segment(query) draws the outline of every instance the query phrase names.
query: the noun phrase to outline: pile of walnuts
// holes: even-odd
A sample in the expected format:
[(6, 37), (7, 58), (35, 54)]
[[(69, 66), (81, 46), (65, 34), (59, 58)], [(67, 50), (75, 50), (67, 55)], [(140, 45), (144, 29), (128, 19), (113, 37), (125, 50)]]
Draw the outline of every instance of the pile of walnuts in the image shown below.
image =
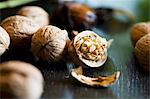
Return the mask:
[[(67, 51), (67, 46), (69, 41), (68, 32), (57, 27), (52, 25), (49, 25), (49, 16), (47, 12), (43, 9), (39, 7), (35, 6), (28, 6), (21, 8), (16, 15), (5, 18), (0, 24), (0, 57), (7, 49), (10, 50), (29, 51), (31, 50), (35, 57), (37, 60), (37, 58), (47, 62), (56, 62), (62, 59)], [(0, 63), (0, 93), (2, 98), (7, 98), (28, 99), (39, 99), (43, 91), (43, 84), (44, 80), (42, 75), (40, 71), (34, 66), (28, 63), (23, 62), (19, 61), (10, 61), (6, 62)]]
[[(18, 11), (18, 15), (11, 16), (3, 20), (2, 20), (0, 28), (0, 57), (8, 48), (8, 50), (15, 49), (19, 49), (20, 51), (25, 50), (30, 50), (31, 47), (32, 37), (38, 30), (39, 29), (49, 24), (49, 17), (47, 12), (43, 9), (39, 7), (33, 6), (27, 6)], [(19, 61), (15, 60), (17, 61), (11, 61), (0, 63), (0, 97), (2, 98), (6, 98), (25, 99), (38, 99), (40, 98), (42, 93), (43, 93), (44, 81), (42, 74), (36, 67), (28, 63), (23, 62)], [(42, 50), (42, 48), (39, 49)]]
[(150, 22), (140, 22), (142, 23), (138, 23), (132, 26), (130, 34), (131, 34), (131, 40), (134, 47), (135, 55), (139, 63), (145, 70), (150, 71)]
[(0, 51), (1, 56), (5, 51), (5, 50), (9, 48), (9, 44), (12, 45), (11, 49), (16, 49), (23, 50), (21, 49), (30, 50), (31, 47), (31, 49), (36, 59), (41, 59), (48, 62), (55, 62), (61, 60), (64, 55), (65, 55), (66, 51), (67, 42), (69, 41), (68, 36), (68, 34), (66, 30), (62, 30), (59, 28), (55, 26), (49, 25), (49, 17), (47, 12), (43, 9), (39, 7), (35, 6), (26, 6), (22, 8), (17, 12), (17, 15), (11, 16), (2, 20), (0, 30), (0, 38), (2, 38), (0, 42), (1, 42)]

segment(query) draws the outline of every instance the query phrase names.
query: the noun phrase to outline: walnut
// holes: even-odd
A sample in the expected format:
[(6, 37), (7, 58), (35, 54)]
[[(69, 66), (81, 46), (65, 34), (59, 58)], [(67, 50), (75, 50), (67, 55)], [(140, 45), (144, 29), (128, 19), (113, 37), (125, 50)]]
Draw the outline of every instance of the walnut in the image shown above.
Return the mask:
[(140, 22), (142, 23), (138, 23), (132, 26), (131, 31), (130, 33), (133, 46), (135, 46), (136, 42), (142, 37), (147, 34), (150, 33), (150, 23)]
[(66, 49), (65, 51), (67, 45), (68, 35), (67, 31), (63, 30), (60, 29), (54, 26), (50, 25), (49, 26), (45, 26), (41, 28), (33, 35), (32, 39), (31, 48), (32, 46), (32, 51), (33, 53), (36, 57), (48, 62), (55, 62), (61, 60), (64, 55), (66, 51)]
[(24, 99), (39, 99), (43, 91), (43, 81), (44, 83), (43, 77), (40, 71), (32, 65), (31, 64), (19, 61), (9, 61), (0, 64), (0, 90), (1, 98), (5, 98)]
[(74, 38), (70, 43), (68, 47), (68, 51), (70, 56), (72, 60), (75, 64), (80, 66), (95, 67), (99, 67), (101, 66), (106, 62), (107, 58), (107, 50), (111, 44), (113, 40), (112, 39), (108, 41), (104, 38), (101, 37), (94, 32), (92, 31), (86, 30), (81, 32), (77, 35)]
[(32, 19), (41, 27), (42, 27), (49, 24), (49, 16), (47, 12), (42, 8), (37, 6), (27, 6), (23, 7), (19, 10), (17, 14), (20, 15), (25, 16)]
[(10, 38), (7, 32), (0, 26), (0, 55), (2, 55), (6, 50), (7, 49), (9, 48), (10, 40)]
[(137, 59), (139, 63), (145, 70), (150, 71), (150, 33), (144, 36), (139, 40), (138, 41), (135, 46), (135, 54)]
[(66, 2), (61, 5), (59, 5), (57, 9), (53, 11), (51, 19), (51, 24), (58, 26), (61, 28), (65, 28), (68, 32), (72, 32), (72, 30), (82, 31), (86, 29), (90, 29), (94, 26), (96, 25), (96, 21), (97, 17), (94, 10), (91, 8), (85, 5), (80, 3), (70, 2)]
[(22, 16), (21, 16), (15, 15), (17, 16), (12, 16), (7, 18), (3, 20), (1, 24), (2, 26), (8, 33), (12, 42), (13, 47), (20, 48), (28, 48), (30, 47), (31, 39), (32, 35), (39, 29), (39, 26), (30, 19), (26, 17)]

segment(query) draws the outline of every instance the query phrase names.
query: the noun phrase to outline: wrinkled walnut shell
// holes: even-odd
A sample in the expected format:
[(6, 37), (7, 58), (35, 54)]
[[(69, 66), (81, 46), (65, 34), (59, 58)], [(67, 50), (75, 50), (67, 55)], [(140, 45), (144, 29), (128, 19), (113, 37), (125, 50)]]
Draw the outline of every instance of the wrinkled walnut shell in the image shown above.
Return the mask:
[(150, 71), (150, 34), (148, 34), (144, 36), (139, 40), (138, 41), (136, 44), (135, 49), (135, 54), (137, 59), (139, 63), (145, 70)]
[(10, 40), (10, 38), (7, 32), (0, 26), (0, 55), (2, 55), (6, 50), (7, 49), (9, 48)]
[(40, 27), (42, 27), (49, 24), (49, 16), (47, 12), (42, 8), (37, 6), (27, 6), (23, 7), (19, 10), (17, 14), (23, 16), (30, 18), (36, 22)]
[(142, 37), (147, 34), (150, 33), (150, 23), (140, 22), (142, 23), (138, 23), (132, 26), (131, 31), (130, 33), (133, 46), (135, 46), (137, 41)]
[(118, 79), (120, 75), (120, 72), (119, 71), (114, 73), (115, 74), (113, 74), (109, 76), (98, 76), (97, 78), (87, 77), (83, 75), (83, 70), (81, 66), (77, 67), (79, 68), (72, 69), (71, 74), (73, 77), (82, 83), (90, 86), (101, 87), (107, 87), (111, 85), (115, 84)]
[(7, 98), (24, 99), (39, 99), (43, 91), (43, 77), (40, 71), (32, 65), (24, 62), (16, 61), (8, 61), (10, 62), (5, 62), (0, 64), (0, 90), (1, 98)]
[(48, 62), (55, 62), (61, 60), (62, 58), (65, 54), (66, 50), (65, 50), (67, 45), (68, 35), (67, 31), (63, 30), (60, 29), (54, 26), (50, 25), (49, 26), (45, 26), (41, 28), (33, 35), (32, 40), (32, 45), (31, 43), (32, 51), (33, 53), (36, 57)]
[(26, 17), (22, 16), (15, 15), (17, 16), (12, 16), (7, 18), (3, 20), (1, 24), (2, 26), (8, 33), (12, 42), (13, 47), (20, 48), (28, 48), (30, 47), (31, 39), (32, 35), (39, 29), (39, 26), (38, 26), (30, 19)]
[(83, 30), (93, 28), (91, 27), (95, 26), (97, 17), (93, 9), (85, 5), (80, 3), (70, 2), (66, 2), (61, 5), (60, 4), (56, 10), (54, 10), (54, 11), (51, 18), (51, 24), (58, 26), (59, 26), (59, 27), (64, 29), (65, 28), (68, 32), (72, 32), (72, 30), (83, 31)]

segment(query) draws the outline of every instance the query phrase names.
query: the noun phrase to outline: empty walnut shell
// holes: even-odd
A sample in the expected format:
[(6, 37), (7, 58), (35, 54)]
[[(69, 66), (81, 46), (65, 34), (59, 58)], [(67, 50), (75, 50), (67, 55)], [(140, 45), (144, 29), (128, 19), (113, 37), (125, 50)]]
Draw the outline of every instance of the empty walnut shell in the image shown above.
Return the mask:
[(19, 61), (8, 61), (10, 62), (5, 62), (0, 64), (0, 90), (1, 98), (6, 98), (4, 99), (9, 98), (20, 99), (39, 99), (43, 91), (43, 77), (40, 71), (32, 65), (31, 64)]
[(68, 34), (66, 30), (62, 30), (54, 26), (50, 25), (49, 26), (45, 26), (41, 28), (33, 35), (32, 40), (32, 45), (31, 43), (32, 51), (33, 53), (36, 57), (48, 62), (55, 62), (61, 60), (64, 55), (66, 51), (65, 49), (66, 49), (68, 37)]
[(118, 71), (113, 74), (109, 76), (99, 76), (94, 78), (85, 76), (83, 74), (83, 70), (81, 66), (77, 67), (79, 68), (72, 69), (71, 74), (73, 77), (82, 83), (90, 86), (97, 87), (107, 87), (116, 83), (117, 82), (120, 75), (120, 72)]
[(136, 44), (135, 49), (135, 54), (137, 59), (139, 63), (145, 70), (150, 71), (150, 34), (148, 34), (144, 36), (139, 40), (138, 41)]
[(23, 16), (21, 16), (15, 15), (17, 16), (12, 16), (7, 18), (3, 20), (1, 24), (2, 26), (8, 33), (12, 42), (13, 47), (18, 48), (29, 48), (31, 43), (31, 38), (34, 33), (39, 29), (39, 25), (38, 27), (35, 22), (28, 18)]
[(87, 31), (84, 31), (80, 33), (76, 36), (74, 38), (70, 43), (68, 47), (68, 51), (70, 56), (72, 60), (76, 65), (85, 66), (94, 67), (98, 67), (103, 65), (107, 59), (107, 49), (111, 44), (112, 40), (108, 41), (106, 41), (106, 39), (101, 37), (95, 33), (96, 32), (85, 30)]
[(49, 24), (49, 16), (47, 12), (42, 8), (37, 6), (26, 6), (24, 7), (23, 7), (19, 10), (17, 14), (23, 16), (25, 16), (32, 19), (33, 20), (41, 27), (42, 27)]
[(133, 46), (135, 46), (136, 42), (142, 37), (147, 34), (150, 33), (150, 23), (142, 22), (140, 23), (138, 23), (132, 26), (131, 31), (130, 33)]
[(7, 49), (8, 49), (10, 42), (10, 38), (7, 32), (0, 26), (0, 55), (2, 55), (6, 50)]

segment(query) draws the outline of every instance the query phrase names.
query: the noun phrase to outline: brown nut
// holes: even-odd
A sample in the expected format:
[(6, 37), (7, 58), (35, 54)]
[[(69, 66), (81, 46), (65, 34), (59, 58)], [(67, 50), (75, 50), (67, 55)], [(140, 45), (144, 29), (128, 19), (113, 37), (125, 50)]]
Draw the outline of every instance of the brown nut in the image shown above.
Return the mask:
[(150, 23), (140, 22), (142, 23), (138, 23), (132, 26), (134, 27), (131, 28), (131, 32), (130, 33), (133, 46), (135, 46), (136, 42), (142, 37), (147, 34), (150, 33)]
[(43, 91), (43, 77), (40, 71), (32, 65), (31, 64), (19, 61), (8, 61), (10, 62), (5, 62), (0, 64), (0, 89), (1, 98), (6, 98), (25, 99), (39, 99)]
[(148, 34), (144, 36), (139, 40), (138, 41), (136, 44), (135, 49), (135, 54), (137, 59), (139, 63), (145, 70), (150, 71), (150, 34)]
[(67, 31), (63, 30), (60, 29), (54, 26), (50, 25), (49, 26), (45, 26), (41, 28), (34, 34), (32, 38), (32, 42), (31, 45), (33, 54), (38, 58), (39, 58), (45, 61), (51, 62), (55, 62), (60, 60), (64, 55), (66, 51), (65, 51), (67, 43), (68, 38), (68, 34)]
[(72, 32), (72, 30), (82, 31), (83, 30), (93, 28), (91, 27), (95, 26), (97, 17), (93, 9), (83, 4), (79, 3), (70, 2), (66, 2), (61, 5), (59, 5), (59, 7), (55, 10), (54, 11), (51, 18), (51, 24), (53, 24), (62, 28), (65, 28), (67, 31)]
[(23, 7), (19, 10), (17, 14), (23, 16), (25, 16), (32, 19), (41, 27), (42, 27), (49, 24), (49, 16), (47, 12), (42, 8), (37, 6), (27, 6)]
[(7, 32), (0, 26), (0, 55), (2, 55), (6, 50), (7, 49), (8, 49), (10, 42), (10, 38)]
[(17, 16), (12, 16), (7, 18), (3, 20), (1, 24), (2, 26), (8, 33), (12, 42), (13, 47), (22, 48), (28, 48), (30, 47), (31, 39), (32, 35), (39, 29), (39, 25), (38, 27), (35, 22), (30, 19), (26, 17), (22, 16), (21, 16), (15, 15)]
[(79, 34), (74, 37), (74, 38), (70, 43), (68, 47), (68, 52), (70, 57), (74, 64), (81, 66), (90, 67), (99, 67), (101, 66), (106, 62), (107, 58), (107, 50), (111, 44), (113, 40), (111, 40), (107, 41), (105, 38), (101, 37), (94, 32), (92, 31), (86, 30), (79, 33)]

